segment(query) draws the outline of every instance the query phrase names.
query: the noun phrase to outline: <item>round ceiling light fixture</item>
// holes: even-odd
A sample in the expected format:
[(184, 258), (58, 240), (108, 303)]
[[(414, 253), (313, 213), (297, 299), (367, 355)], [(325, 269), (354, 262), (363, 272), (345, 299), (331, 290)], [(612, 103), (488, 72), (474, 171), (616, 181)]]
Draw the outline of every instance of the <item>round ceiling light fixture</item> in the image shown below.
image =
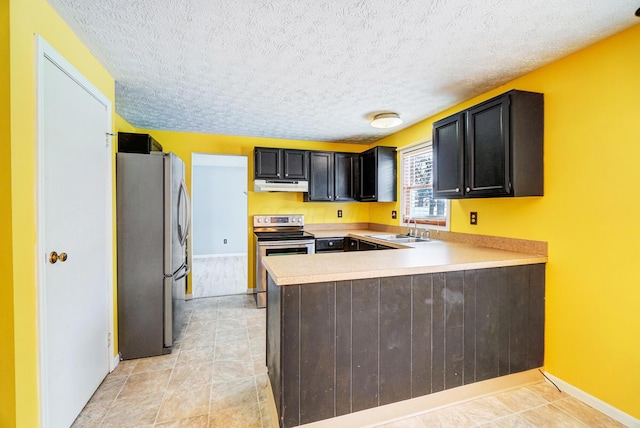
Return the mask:
[(377, 128), (390, 128), (395, 127), (403, 123), (403, 121), (397, 113), (388, 112), (386, 113), (382, 113), (375, 115), (371, 121), (370, 126)]

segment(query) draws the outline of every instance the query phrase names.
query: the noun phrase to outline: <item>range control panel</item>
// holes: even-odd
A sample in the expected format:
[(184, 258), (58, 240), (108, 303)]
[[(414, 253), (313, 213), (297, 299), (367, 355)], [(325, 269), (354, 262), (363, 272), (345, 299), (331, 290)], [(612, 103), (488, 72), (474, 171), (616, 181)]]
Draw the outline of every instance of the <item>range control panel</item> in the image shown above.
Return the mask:
[(254, 227), (285, 226), (304, 226), (304, 215), (254, 215), (253, 219), (253, 223)]

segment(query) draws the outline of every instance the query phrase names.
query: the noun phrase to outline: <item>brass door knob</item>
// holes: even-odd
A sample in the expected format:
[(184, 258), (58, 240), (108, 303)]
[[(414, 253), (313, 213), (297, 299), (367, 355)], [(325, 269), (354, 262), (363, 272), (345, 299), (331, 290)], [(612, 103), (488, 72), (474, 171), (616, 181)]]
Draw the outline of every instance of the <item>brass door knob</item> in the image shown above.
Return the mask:
[(52, 251), (49, 256), (49, 263), (51, 264), (55, 264), (58, 260), (61, 262), (65, 262), (67, 259), (67, 254), (63, 252), (59, 254), (57, 252), (53, 251)]

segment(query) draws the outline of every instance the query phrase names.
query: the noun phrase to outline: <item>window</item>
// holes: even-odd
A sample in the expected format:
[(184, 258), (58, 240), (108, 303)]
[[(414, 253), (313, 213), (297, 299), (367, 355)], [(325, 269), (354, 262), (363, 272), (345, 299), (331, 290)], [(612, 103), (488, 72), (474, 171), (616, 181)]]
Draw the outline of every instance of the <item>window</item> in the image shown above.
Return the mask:
[(438, 199), (433, 199), (432, 148), (431, 140), (401, 151), (401, 180), (402, 184), (401, 197), (401, 224), (407, 224), (410, 218), (420, 224), (429, 225), (430, 228), (449, 230), (449, 222), (450, 204), (448, 200)]

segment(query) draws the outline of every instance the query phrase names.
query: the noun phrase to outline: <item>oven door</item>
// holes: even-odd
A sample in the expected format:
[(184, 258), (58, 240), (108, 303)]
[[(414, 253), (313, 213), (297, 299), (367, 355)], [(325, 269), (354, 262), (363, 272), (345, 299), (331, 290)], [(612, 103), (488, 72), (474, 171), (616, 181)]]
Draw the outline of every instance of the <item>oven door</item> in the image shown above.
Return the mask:
[(293, 240), (291, 241), (257, 241), (256, 250), (256, 292), (255, 294), (257, 307), (262, 308), (266, 307), (267, 301), (267, 274), (266, 270), (262, 264), (262, 257), (269, 256), (281, 256), (303, 254), (311, 254), (315, 253), (315, 240)]

